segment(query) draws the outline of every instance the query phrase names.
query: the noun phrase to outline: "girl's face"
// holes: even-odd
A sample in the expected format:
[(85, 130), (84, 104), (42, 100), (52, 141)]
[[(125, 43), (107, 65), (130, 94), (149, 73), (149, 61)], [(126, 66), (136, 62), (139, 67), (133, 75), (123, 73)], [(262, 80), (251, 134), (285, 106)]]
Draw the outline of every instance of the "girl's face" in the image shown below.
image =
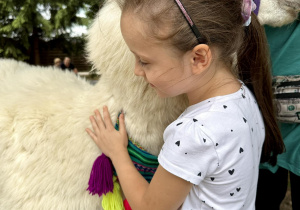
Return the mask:
[(179, 95), (187, 92), (190, 87), (190, 79), (192, 75), (189, 65), (189, 52), (185, 53), (183, 56), (179, 56), (172, 47), (164, 45), (148, 37), (143, 27), (145, 27), (143, 22), (136, 16), (129, 13), (122, 14), (121, 23), (121, 28), (123, 37), (129, 48), (136, 58), (136, 62), (134, 71), (137, 76), (141, 76), (148, 82), (150, 86), (154, 88), (159, 96), (164, 97), (170, 97)]

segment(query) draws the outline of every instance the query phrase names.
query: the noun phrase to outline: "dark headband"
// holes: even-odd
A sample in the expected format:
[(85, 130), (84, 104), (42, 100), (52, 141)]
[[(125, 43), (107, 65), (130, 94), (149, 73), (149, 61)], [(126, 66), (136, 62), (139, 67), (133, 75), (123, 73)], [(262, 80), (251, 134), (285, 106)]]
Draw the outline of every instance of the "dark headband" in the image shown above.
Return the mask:
[(175, 0), (176, 3), (186, 20), (195, 36), (196, 36), (197, 40), (199, 43), (200, 44), (203, 42), (199, 41), (203, 38), (202, 37), (198, 29), (194, 23), (192, 19), (187, 12), (180, 0)]

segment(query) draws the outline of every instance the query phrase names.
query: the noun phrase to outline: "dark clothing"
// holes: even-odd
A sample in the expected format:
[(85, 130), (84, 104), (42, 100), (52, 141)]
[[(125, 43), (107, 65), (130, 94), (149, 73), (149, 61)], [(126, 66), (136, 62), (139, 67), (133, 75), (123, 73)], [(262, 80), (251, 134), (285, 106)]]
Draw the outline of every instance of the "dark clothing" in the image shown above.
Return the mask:
[(285, 197), (288, 185), (288, 173), (290, 176), (291, 195), (292, 199), (292, 208), (295, 210), (300, 210), (300, 199), (299, 201), (300, 195), (300, 177), (287, 170), (283, 168), (279, 167), (276, 173), (272, 173), (271, 171), (264, 169), (260, 169), (259, 174), (257, 194), (256, 203), (256, 210), (268, 210), (266, 209), (275, 210), (279, 210), (281, 203)]
[(256, 210), (280, 210), (280, 205), (286, 194), (288, 179), (288, 171), (285, 169), (280, 167), (274, 175), (271, 171), (264, 169), (260, 169), (259, 174), (257, 193), (256, 202)]
[[(290, 178), (290, 182), (292, 202), (292, 206), (294, 210), (300, 210), (300, 143), (299, 139), (300, 131), (300, 123), (279, 123), (279, 125), (284, 142), (286, 151), (277, 157), (277, 165), (274, 167), (268, 164), (261, 164), (259, 174), (256, 203), (256, 210), (279, 210), (281, 203), (285, 196), (288, 184), (288, 174)], [(298, 18), (293, 23), (277, 28), (269, 26), (265, 26), (266, 33), (270, 50), (272, 65), (272, 76), (279, 76), (300, 75), (300, 69), (299, 67), (300, 63), (300, 41), (299, 37), (300, 33), (300, 22)]]
[(69, 66), (70, 67), (66, 67), (64, 63), (62, 63), (61, 66), (62, 69), (65, 70), (73, 71), (75, 67), (71, 62)]

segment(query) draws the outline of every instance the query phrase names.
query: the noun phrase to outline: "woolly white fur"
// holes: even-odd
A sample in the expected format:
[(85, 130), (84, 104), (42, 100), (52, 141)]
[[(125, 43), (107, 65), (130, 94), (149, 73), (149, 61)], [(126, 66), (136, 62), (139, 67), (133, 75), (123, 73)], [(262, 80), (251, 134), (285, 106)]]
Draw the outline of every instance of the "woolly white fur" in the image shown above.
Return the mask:
[[(178, 117), (188, 104), (185, 95), (170, 99), (162, 99), (158, 97), (153, 89), (141, 78), (135, 76), (133, 72), (134, 64), (134, 59), (124, 42), (119, 28), (120, 16), (120, 9), (113, 1), (109, 1), (99, 13), (89, 31), (87, 48), (88, 58), (101, 76), (100, 81), (94, 86), (70, 73), (49, 67), (30, 66), (24, 63), (11, 60), (0, 60), (0, 206), (0, 210), (17, 209), (54, 209), (59, 210), (74, 209), (101, 209), (101, 198), (91, 195), (86, 191), (92, 164), (101, 152), (86, 133), (85, 128), (90, 126), (89, 117), (96, 108), (102, 110), (103, 105), (108, 105), (114, 123), (118, 114), (122, 110), (126, 113), (125, 117), (128, 134), (149, 152), (155, 155), (158, 154), (163, 143), (162, 134), (167, 125)], [(267, 6), (272, 4), (270, 0), (262, 0), (262, 10), (259, 14), (261, 23), (267, 23), (269, 11), (264, 16)]]
[(300, 10), (300, 1), (298, 0), (261, 0), (260, 9), (259, 8), (258, 18), (261, 24), (264, 25), (269, 25), (275, 27), (279, 27), (290, 23), (294, 21), (297, 17)]

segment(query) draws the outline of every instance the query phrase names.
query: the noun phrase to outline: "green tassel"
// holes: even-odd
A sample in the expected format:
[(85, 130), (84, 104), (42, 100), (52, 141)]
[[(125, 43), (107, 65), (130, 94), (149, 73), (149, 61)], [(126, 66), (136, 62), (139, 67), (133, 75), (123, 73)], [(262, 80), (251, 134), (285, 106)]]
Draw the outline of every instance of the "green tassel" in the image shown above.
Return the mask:
[(114, 185), (113, 192), (110, 192), (104, 195), (103, 196), (102, 202), (102, 206), (104, 210), (124, 210), (123, 201), (121, 190), (120, 186), (117, 180), (116, 176), (113, 176), (113, 181)]

